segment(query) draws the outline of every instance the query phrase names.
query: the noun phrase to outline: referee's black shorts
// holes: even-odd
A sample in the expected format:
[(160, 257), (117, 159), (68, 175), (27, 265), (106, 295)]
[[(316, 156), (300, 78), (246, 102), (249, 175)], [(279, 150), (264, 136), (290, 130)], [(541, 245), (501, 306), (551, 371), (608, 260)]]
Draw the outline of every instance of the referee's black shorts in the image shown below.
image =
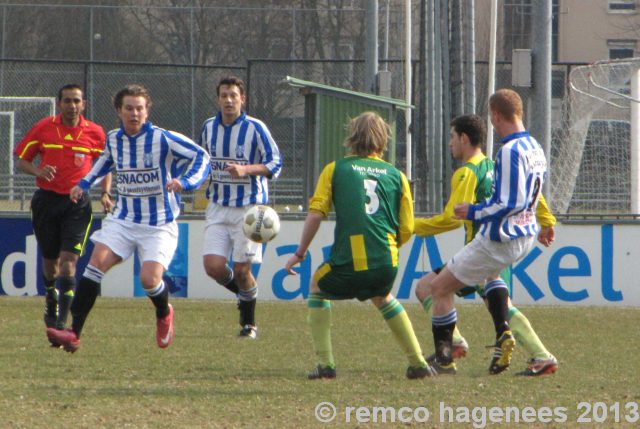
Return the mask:
[(90, 199), (88, 193), (84, 193), (78, 203), (73, 203), (67, 195), (63, 195), (50, 191), (39, 189), (34, 193), (31, 203), (31, 214), (33, 227), (39, 247), (45, 259), (57, 259), (61, 250), (81, 255), (83, 251), (92, 220), (92, 211)]

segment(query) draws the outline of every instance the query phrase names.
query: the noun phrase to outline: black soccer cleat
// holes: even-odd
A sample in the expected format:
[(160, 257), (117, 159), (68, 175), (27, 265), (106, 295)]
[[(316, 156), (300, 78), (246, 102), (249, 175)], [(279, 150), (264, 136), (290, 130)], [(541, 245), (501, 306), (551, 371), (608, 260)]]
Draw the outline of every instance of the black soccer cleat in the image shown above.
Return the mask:
[(513, 351), (515, 349), (516, 341), (510, 330), (508, 330), (503, 332), (499, 339), (496, 342), (494, 346), (488, 346), (488, 348), (493, 348), (494, 350), (493, 355), (489, 369), (489, 373), (493, 375), (499, 374), (507, 369), (510, 364)]
[(432, 366), (427, 363), (426, 367), (421, 367), (409, 366), (406, 371), (406, 377), (409, 379), (420, 379), (428, 377), (432, 377), (437, 376), (437, 373)]
[(336, 369), (331, 367), (323, 367), (319, 364), (313, 371), (309, 373), (307, 377), (309, 380), (324, 379), (335, 379), (337, 374), (336, 373)]
[(457, 372), (457, 368), (455, 362), (451, 361), (450, 363), (446, 364), (438, 362), (435, 354), (433, 354), (426, 358), (428, 363), (435, 371), (439, 375), (455, 375)]

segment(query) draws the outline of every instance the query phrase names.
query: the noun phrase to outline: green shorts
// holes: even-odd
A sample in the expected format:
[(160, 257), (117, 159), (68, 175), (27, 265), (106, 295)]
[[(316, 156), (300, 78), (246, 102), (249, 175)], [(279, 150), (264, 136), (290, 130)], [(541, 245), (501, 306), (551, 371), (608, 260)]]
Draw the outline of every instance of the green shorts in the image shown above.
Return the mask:
[(327, 299), (340, 300), (351, 299), (355, 298), (361, 301), (364, 301), (373, 297), (383, 297), (389, 294), (393, 286), (394, 281), (398, 271), (397, 267), (386, 267), (355, 272), (351, 266), (330, 266), (327, 262), (319, 266), (314, 275), (314, 279)]

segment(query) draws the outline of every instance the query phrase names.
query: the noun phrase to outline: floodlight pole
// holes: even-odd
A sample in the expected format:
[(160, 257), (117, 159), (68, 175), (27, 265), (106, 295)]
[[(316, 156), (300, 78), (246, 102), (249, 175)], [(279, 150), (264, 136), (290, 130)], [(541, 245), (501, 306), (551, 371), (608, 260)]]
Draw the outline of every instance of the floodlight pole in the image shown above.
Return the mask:
[[(552, 94), (551, 87), (552, 39), (552, 6), (549, 0), (533, 0), (533, 24), (534, 28), (532, 56), (533, 64), (533, 116), (528, 127), (534, 131), (534, 135), (543, 148), (549, 170), (551, 162), (550, 152), (551, 142), (551, 100)], [(546, 180), (543, 186), (543, 193), (549, 197), (550, 180)]]
[[(411, 28), (412, 28), (411, 0), (405, 0), (405, 85), (405, 95), (406, 103), (411, 106), (412, 84), (412, 58), (411, 54), (412, 38)], [(404, 111), (405, 115), (406, 141), (406, 175), (408, 180), (412, 181), (412, 125), (411, 123), (412, 111), (411, 107), (407, 107)]]
[(378, 73), (378, 0), (372, 0), (367, 3), (366, 16), (366, 25), (365, 32), (366, 36), (365, 57), (365, 92), (375, 94), (377, 93), (377, 89), (376, 80)]
[[(496, 54), (497, 22), (497, 0), (492, 0), (491, 4), (490, 31), (489, 67), (488, 78), (488, 96), (490, 97), (495, 91), (495, 76)], [(489, 109), (487, 120), (487, 129), (486, 152), (487, 157), (493, 160), (493, 127), (490, 118), (490, 111)]]

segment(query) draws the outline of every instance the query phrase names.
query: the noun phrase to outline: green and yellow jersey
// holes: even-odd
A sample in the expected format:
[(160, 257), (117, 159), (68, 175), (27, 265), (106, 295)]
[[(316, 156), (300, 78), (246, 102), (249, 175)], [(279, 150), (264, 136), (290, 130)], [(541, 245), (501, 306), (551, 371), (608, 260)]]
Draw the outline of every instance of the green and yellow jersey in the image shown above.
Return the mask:
[(398, 263), (398, 248), (410, 239), (414, 229), (413, 202), (409, 184), (404, 174), (392, 165), (377, 157), (348, 156), (325, 166), (319, 178), (317, 186), (310, 203), (310, 211), (318, 212), (327, 217), (333, 205), (336, 215), (336, 225), (334, 233), (334, 241), (328, 263), (333, 266), (353, 266), (354, 271), (362, 271), (383, 267), (396, 267)]
[[(472, 204), (485, 200), (491, 196), (493, 179), (493, 162), (482, 153), (471, 158), (462, 166), (454, 172), (451, 182), (451, 194), (443, 212), (429, 218), (415, 218), (415, 233), (420, 236), (429, 236), (453, 230), (463, 225), (465, 229), (465, 243), (471, 242), (480, 225), (468, 220), (462, 220), (454, 218), (454, 207), (458, 204), (466, 202)], [(549, 227), (555, 225), (556, 219), (550, 211), (542, 194), (536, 210), (536, 217), (542, 227)]]

